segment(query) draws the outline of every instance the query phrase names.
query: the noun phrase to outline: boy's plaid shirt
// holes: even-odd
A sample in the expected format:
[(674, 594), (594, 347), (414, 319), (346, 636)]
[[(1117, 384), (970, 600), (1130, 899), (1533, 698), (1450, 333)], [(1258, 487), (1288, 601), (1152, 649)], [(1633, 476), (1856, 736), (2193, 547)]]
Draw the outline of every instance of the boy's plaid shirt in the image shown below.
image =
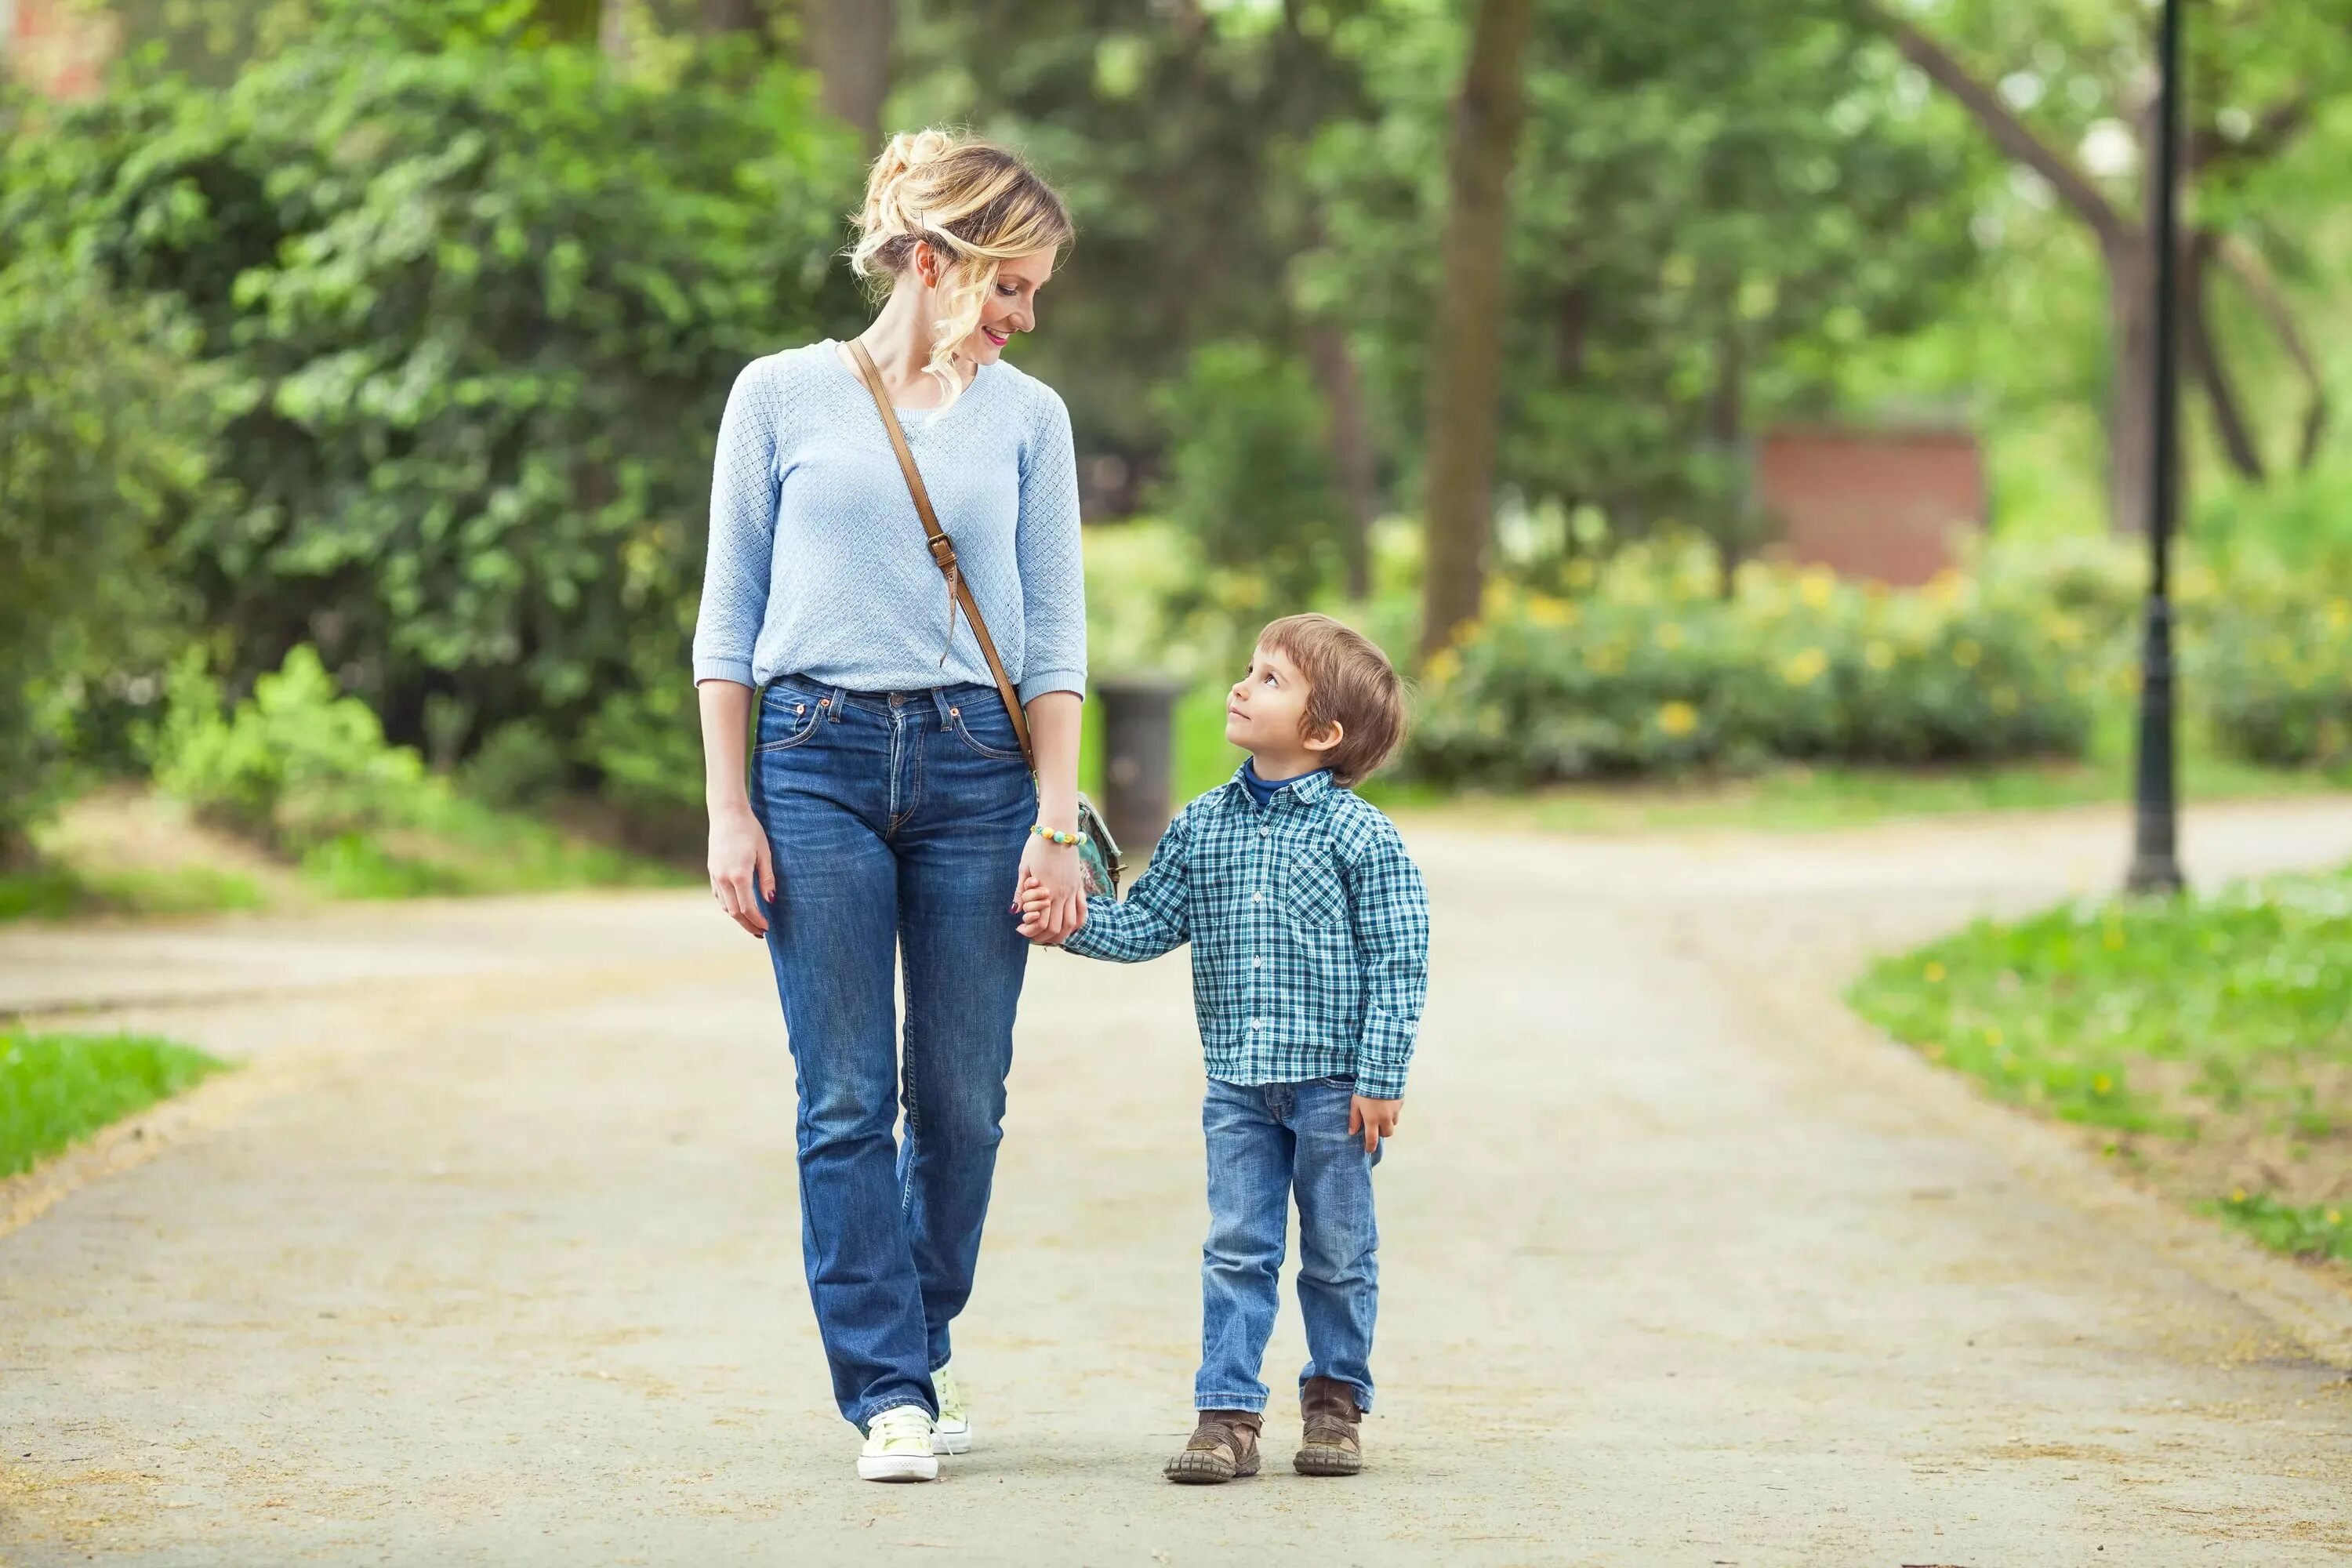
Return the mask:
[(1284, 787), (1262, 808), (1239, 778), (1193, 802), (1171, 824), (1148, 868), (1122, 902), (1091, 900), (1086, 924), (1064, 944), (1074, 954), (1126, 963), (1147, 961), (1191, 940), (1196, 1009), (1209, 1077), (1243, 1085), (1352, 1074), (1360, 1095), (1384, 1099), (1402, 1097), (1425, 992), (1429, 923), (1423, 883), (1393, 825), (1377, 809), (1320, 773)]

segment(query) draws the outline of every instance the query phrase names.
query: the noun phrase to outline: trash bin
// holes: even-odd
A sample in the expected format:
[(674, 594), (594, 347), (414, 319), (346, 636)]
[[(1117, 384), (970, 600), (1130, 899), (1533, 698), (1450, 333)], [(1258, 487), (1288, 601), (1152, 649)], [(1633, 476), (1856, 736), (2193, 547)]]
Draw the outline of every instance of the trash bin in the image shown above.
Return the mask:
[(1181, 682), (1165, 676), (1140, 675), (1102, 679), (1096, 682), (1096, 693), (1103, 707), (1105, 752), (1103, 810), (1107, 825), (1124, 849), (1131, 873), (1139, 871), (1171, 817), (1173, 707), (1186, 688)]

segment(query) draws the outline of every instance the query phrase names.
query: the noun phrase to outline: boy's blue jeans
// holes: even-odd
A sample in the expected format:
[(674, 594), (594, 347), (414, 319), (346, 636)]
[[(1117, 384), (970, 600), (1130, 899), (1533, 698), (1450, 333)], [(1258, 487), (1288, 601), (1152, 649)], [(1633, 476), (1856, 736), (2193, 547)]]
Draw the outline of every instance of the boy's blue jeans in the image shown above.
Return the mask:
[(1369, 1363), (1377, 1306), (1377, 1239), (1370, 1174), (1378, 1160), (1348, 1128), (1353, 1088), (1349, 1079), (1325, 1079), (1244, 1086), (1209, 1079), (1203, 1105), (1211, 1223), (1203, 1255), (1203, 1357), (1196, 1380), (1195, 1408), (1264, 1412), (1269, 1391), (1258, 1374), (1276, 1313), (1289, 1203), (1295, 1193), (1300, 1217), (1301, 1256), (1296, 1282), (1310, 1355), (1299, 1381), (1321, 1375), (1350, 1385), (1359, 1408), (1370, 1410), (1373, 1392)]
[[(950, 1326), (970, 1296), (1001, 1133), (1014, 1019), (1029, 951), (1012, 912), (1021, 856), (1036, 813), (1034, 789), (1003, 702), (992, 686), (871, 697), (786, 679), (762, 694), (751, 800), (771, 842), (778, 884), (767, 937), (799, 1084), (797, 1144), (806, 1275), (840, 1412), (861, 1427), (895, 1405), (938, 1408), (930, 1373), (950, 1359)], [(903, 1063), (893, 977), (902, 959), (905, 987)]]

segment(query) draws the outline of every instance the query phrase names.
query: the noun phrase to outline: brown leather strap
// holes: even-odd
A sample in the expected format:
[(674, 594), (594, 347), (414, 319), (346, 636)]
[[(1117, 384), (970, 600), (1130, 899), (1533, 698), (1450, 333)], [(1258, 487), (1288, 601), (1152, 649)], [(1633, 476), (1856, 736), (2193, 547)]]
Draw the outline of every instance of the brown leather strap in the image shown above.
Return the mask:
[(926, 531), (932, 557), (948, 582), (950, 597), (950, 639), (953, 633), (954, 605), (960, 603), (992, 673), (1014, 729), (1024, 758), (1034, 773), (1035, 763), (1027, 718), (966, 580), (961, 573), (951, 539), (940, 525), (877, 366), (859, 341), (851, 340), (847, 345), (886, 428), (919, 517)]

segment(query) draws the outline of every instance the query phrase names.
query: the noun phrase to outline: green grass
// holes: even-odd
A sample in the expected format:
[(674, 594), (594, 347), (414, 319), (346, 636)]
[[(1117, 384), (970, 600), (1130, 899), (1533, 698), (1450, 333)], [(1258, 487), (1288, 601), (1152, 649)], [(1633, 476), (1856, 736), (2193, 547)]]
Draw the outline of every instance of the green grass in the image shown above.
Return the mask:
[(533, 816), (489, 808), (457, 796), (436, 803), (413, 828), (394, 832), (344, 835), (306, 852), (300, 864), (305, 879), (328, 896), (345, 899), (394, 899), (423, 896), (540, 892), (593, 887), (672, 885), (688, 879), (677, 868), (566, 834)]
[(194, 1084), (226, 1065), (194, 1048), (147, 1037), (30, 1034), (0, 1031), (0, 1176), (16, 1174), (110, 1122)]
[(2198, 900), (2071, 904), (2015, 922), (1980, 922), (1944, 941), (1874, 965), (1850, 996), (1864, 1016), (2001, 1098), (2109, 1134), (2105, 1144), (2168, 1189), (2286, 1251), (2352, 1258), (2344, 1213), (2352, 1206), (2352, 867), (2332, 873), (2238, 885)]
[(52, 865), (0, 877), (0, 922), (24, 919), (58, 920), (102, 915), (178, 915), (259, 908), (267, 901), (255, 879), (238, 873), (199, 866), (136, 872), (89, 872)]

